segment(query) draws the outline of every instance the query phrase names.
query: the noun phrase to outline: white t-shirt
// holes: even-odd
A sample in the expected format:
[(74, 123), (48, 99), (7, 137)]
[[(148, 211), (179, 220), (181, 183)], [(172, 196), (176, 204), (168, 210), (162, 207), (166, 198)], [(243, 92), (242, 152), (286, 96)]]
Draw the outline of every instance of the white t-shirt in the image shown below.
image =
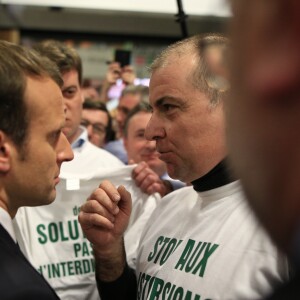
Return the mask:
[(78, 219), (80, 207), (91, 193), (104, 179), (108, 179), (115, 185), (124, 185), (131, 194), (133, 201), (133, 211), (125, 237), (125, 245), (131, 267), (135, 267), (136, 251), (143, 227), (156, 206), (160, 196), (156, 194), (151, 196), (142, 193), (131, 178), (131, 173), (133, 166), (118, 166), (118, 160), (110, 154), (103, 150), (103, 165), (100, 158), (92, 158), (96, 155), (89, 142), (84, 149), (75, 150), (75, 156), (74, 160), (63, 165), (60, 176), (61, 180), (57, 187), (57, 197), (52, 204), (40, 207), (28, 207), (19, 209), (16, 219), (20, 229), (25, 245), (25, 252), (32, 263), (56, 291), (61, 299), (81, 299), (99, 299), (98, 293), (95, 281), (95, 273), (94, 260), (91, 245), (83, 234)]
[(280, 254), (267, 235), (258, 223), (252, 211), (245, 200), (239, 182), (234, 182), (227, 185), (209, 191), (198, 193), (191, 187), (182, 188), (163, 198), (151, 217), (151, 221), (145, 227), (140, 243), (137, 260), (138, 299), (194, 299), (235, 300), (260, 299), (271, 291), (273, 287), (288, 279), (288, 263), (286, 257)]
[(73, 149), (74, 155), (74, 159), (69, 162), (63, 163), (61, 169), (61, 173), (78, 173), (79, 176), (84, 177), (90, 176), (91, 172), (96, 172), (100, 169), (107, 168), (111, 168), (124, 166), (124, 164), (116, 157), (107, 151), (97, 147), (88, 141), (85, 141), (81, 147)]

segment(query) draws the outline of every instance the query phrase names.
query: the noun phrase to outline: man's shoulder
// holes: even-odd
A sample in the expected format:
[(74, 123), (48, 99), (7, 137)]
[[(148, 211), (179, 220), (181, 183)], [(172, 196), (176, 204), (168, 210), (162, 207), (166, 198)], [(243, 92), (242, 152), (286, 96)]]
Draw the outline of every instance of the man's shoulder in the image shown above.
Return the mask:
[(94, 155), (101, 155), (103, 157), (107, 157), (111, 159), (115, 160), (119, 162), (123, 165), (123, 164), (116, 156), (112, 154), (108, 151), (105, 149), (98, 147), (91, 143), (92, 142), (87, 141), (85, 147), (85, 151), (87, 152), (94, 153)]
[(104, 148), (106, 150), (113, 155), (119, 158), (123, 163), (127, 163), (128, 158), (127, 157), (127, 153), (122, 139), (117, 139), (119, 140), (112, 141), (106, 144)]
[(1, 274), (0, 279), (1, 299), (58, 299), (54, 291), (32, 265), (27, 260), (10, 237), (8, 233), (2, 228), (0, 228), (0, 252)]

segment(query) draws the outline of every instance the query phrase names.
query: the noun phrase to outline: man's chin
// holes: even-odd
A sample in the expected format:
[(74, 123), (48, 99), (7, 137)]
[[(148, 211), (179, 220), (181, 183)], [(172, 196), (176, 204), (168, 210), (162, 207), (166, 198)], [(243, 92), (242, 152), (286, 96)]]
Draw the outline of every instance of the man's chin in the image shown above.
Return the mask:
[(55, 186), (53, 190), (45, 202), (45, 205), (48, 205), (54, 202), (56, 198), (57, 193), (56, 188)]
[(180, 176), (180, 172), (178, 172), (178, 168), (174, 167), (175, 166), (171, 164), (167, 164), (167, 172), (170, 178), (175, 179), (179, 179)]

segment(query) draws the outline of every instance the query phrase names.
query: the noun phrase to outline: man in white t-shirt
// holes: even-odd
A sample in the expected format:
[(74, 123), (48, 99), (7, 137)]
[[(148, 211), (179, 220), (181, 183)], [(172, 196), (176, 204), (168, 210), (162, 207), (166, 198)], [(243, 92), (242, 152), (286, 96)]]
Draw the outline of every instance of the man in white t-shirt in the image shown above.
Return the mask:
[(63, 165), (60, 175), (61, 181), (57, 187), (57, 193), (56, 202), (45, 208), (24, 208), (18, 212), (17, 220), (24, 240), (24, 250), (31, 261), (56, 291), (61, 299), (99, 299), (94, 279), (95, 273), (93, 253), (91, 246), (84, 235), (78, 223), (78, 215), (82, 204), (87, 198), (91, 191), (95, 189), (103, 179), (110, 179), (117, 185), (123, 184), (138, 199), (133, 205), (134, 214), (131, 219), (126, 235), (126, 248), (128, 252), (128, 258), (131, 266), (135, 266), (137, 244), (144, 224), (156, 206), (159, 195), (150, 195), (143, 194), (133, 181), (128, 179), (131, 173), (131, 168), (126, 167), (120, 160), (113, 155), (89, 142), (86, 128), (80, 126), (83, 98), (81, 89), (82, 73), (81, 59), (75, 50), (60, 42), (54, 41), (45, 41), (35, 46), (35, 50), (55, 62), (61, 72), (64, 83), (62, 89), (66, 114), (66, 122), (63, 130), (74, 151), (74, 160), (69, 164)]
[(225, 137), (223, 102), (228, 87), (226, 65), (228, 42), (225, 38), (217, 35), (191, 37), (173, 44), (160, 54), (151, 67), (152, 73), (150, 81), (150, 102), (153, 112), (145, 133), (147, 139), (156, 141), (156, 147), (161, 159), (167, 164), (168, 175), (184, 182), (191, 182), (193, 186), (183, 188), (169, 194), (161, 200), (145, 227), (139, 246), (135, 271), (126, 264), (126, 253), (123, 244), (123, 233), (127, 226), (131, 209), (131, 197), (123, 187), (116, 188), (109, 182), (102, 183), (83, 206), (79, 215), (79, 220), (87, 238), (92, 242), (96, 263), (96, 278), (101, 299), (212, 299), (216, 300), (243, 299), (258, 299), (268, 294), (273, 288), (286, 280), (288, 276), (288, 264), (286, 258), (278, 251), (260, 225), (246, 202), (239, 182), (232, 175), (226, 164), (227, 151)]

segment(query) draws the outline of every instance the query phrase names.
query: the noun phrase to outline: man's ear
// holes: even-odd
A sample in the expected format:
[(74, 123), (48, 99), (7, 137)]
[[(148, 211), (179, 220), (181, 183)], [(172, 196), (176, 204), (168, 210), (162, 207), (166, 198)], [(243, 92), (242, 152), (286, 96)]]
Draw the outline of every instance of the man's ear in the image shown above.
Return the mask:
[(0, 174), (8, 172), (10, 168), (10, 145), (8, 142), (6, 134), (1, 131), (0, 132)]

